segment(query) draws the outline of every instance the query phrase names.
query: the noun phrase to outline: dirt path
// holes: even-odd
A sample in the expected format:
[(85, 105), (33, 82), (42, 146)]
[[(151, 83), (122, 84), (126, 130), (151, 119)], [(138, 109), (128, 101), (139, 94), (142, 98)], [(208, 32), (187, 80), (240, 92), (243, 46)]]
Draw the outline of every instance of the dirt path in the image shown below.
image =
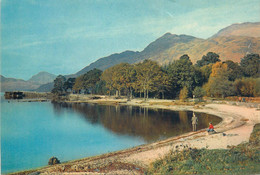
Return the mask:
[[(74, 161), (58, 165), (42, 168), (36, 170), (18, 173), (19, 174), (28, 174), (33, 172), (39, 174), (107, 174), (142, 174), (151, 162), (161, 158), (171, 150), (176, 149), (181, 149), (185, 146), (191, 147), (212, 149), (223, 148), (223, 149), (240, 144), (240, 143), (248, 141), (254, 125), (260, 122), (260, 110), (253, 108), (223, 104), (209, 104), (201, 106), (190, 106), (158, 105), (160, 104), (151, 105), (151, 102), (141, 103), (137, 101), (126, 102), (122, 101), (127, 105), (140, 105), (151, 108), (161, 108), (173, 110), (191, 110), (197, 112), (202, 112), (215, 115), (220, 117), (224, 120), (215, 127), (218, 134), (208, 135), (204, 129), (196, 132), (191, 132), (177, 137), (173, 137), (168, 139), (150, 144), (139, 146), (134, 148), (97, 156)], [(223, 131), (227, 135), (223, 136)]]

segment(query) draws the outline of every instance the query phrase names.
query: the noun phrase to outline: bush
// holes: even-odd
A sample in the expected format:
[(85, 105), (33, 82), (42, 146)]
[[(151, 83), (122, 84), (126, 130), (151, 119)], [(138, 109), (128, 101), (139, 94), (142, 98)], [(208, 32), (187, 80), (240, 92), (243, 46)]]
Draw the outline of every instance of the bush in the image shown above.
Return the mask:
[(51, 157), (49, 160), (48, 165), (51, 165), (60, 164), (60, 159), (59, 161), (57, 157)]
[(180, 91), (179, 99), (180, 97), (180, 101), (186, 101), (186, 100), (188, 97), (188, 90), (186, 86)]
[(256, 79), (252, 78), (244, 78), (246, 79), (242, 79), (236, 80), (234, 84), (235, 88), (236, 94), (240, 96), (255, 97), (260, 96), (260, 78)]

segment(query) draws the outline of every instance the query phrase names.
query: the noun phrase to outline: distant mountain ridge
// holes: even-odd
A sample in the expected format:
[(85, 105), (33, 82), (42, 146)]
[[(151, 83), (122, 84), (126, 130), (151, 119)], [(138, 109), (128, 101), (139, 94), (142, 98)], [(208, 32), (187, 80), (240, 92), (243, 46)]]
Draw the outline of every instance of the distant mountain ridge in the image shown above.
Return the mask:
[(101, 58), (87, 66), (75, 74), (78, 76), (83, 74), (95, 68), (97, 68), (101, 70), (104, 70), (112, 66), (123, 62), (132, 64), (141, 61), (145, 59), (148, 59), (156, 54), (159, 54), (176, 45), (181, 43), (183, 44), (196, 40), (202, 40), (195, 37), (186, 35), (177, 35), (169, 33), (164, 34), (164, 35), (148, 45), (142, 52), (127, 51), (120, 53), (109, 55), (111, 56)]
[(30, 82), (34, 82), (40, 84), (44, 84), (52, 82), (56, 77), (56, 75), (43, 71), (41, 72), (40, 72), (37, 74), (32, 76), (28, 81)]
[(30, 91), (35, 90), (41, 86), (41, 85), (52, 82), (56, 77), (56, 75), (48, 73), (49, 72), (39, 72), (39, 73), (33, 76), (27, 81), (23, 80), (24, 79), (7, 78), (1, 75), (1, 80), (0, 84), (1, 88), (1, 92), (10, 91)]
[(260, 22), (254, 22), (256, 23), (249, 22), (245, 22), (247, 23), (239, 23), (233, 24), (227, 27), (222, 29), (216, 34), (211, 37), (213, 38), (223, 36), (239, 36), (256, 37), (260, 37)]
[(202, 56), (207, 54), (207, 52), (214, 52), (220, 55), (220, 59), (223, 61), (228, 60), (232, 60), (235, 62), (240, 62), (240, 59), (244, 57), (247, 53), (260, 53), (260, 22), (251, 23), (250, 21), (245, 23), (237, 24), (233, 24), (225, 28), (220, 30), (219, 32), (208, 39), (202, 39), (187, 35), (179, 35), (167, 33), (150, 44), (141, 52), (127, 51), (120, 53), (110, 55), (110, 56), (101, 58), (87, 66), (75, 74), (77, 76), (81, 75), (94, 68), (104, 70), (112, 66), (123, 62), (132, 64), (141, 61), (145, 59), (150, 59), (156, 61), (161, 65), (166, 64), (173, 61), (178, 59), (184, 54), (188, 54), (192, 62), (194, 63), (202, 58)]
[[(106, 57), (101, 58), (80, 70), (76, 74), (66, 75), (66, 77), (76, 77), (85, 73), (95, 68), (102, 70), (104, 70), (110, 67), (123, 62), (133, 64), (146, 59), (150, 59), (156, 61), (161, 65), (166, 64), (178, 59), (184, 54), (188, 54), (193, 63), (200, 59), (209, 52), (214, 52), (220, 55), (221, 61), (230, 60), (237, 62), (247, 54), (254, 53), (260, 54), (260, 22), (253, 23), (247, 22), (248, 23), (234, 24), (222, 29), (218, 33), (207, 39), (202, 39), (187, 35), (179, 35), (168, 33), (165, 34), (151, 43), (141, 51), (130, 51), (128, 50), (121, 53), (116, 53)], [(29, 80), (30, 86), (37, 84), (37, 88), (34, 87), (34, 90), (41, 91), (50, 91), (53, 87), (53, 82), (39, 86), (40, 82), (44, 82), (47, 78), (39, 78), (39, 75), (35, 75)], [(24, 80), (19, 80), (22, 85)], [(17, 80), (10, 79), (8, 81), (15, 81)], [(2, 86), (2, 79), (1, 81), (1, 88)], [(42, 75), (47, 75), (43, 73)]]

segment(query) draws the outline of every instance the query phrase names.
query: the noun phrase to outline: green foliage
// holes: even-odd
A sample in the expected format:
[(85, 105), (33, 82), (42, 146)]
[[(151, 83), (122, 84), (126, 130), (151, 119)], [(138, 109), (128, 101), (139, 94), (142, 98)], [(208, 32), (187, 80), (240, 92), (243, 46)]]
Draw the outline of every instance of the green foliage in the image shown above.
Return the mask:
[(254, 78), (260, 77), (260, 71), (259, 73), (260, 67), (260, 58), (259, 54), (250, 54), (246, 55), (243, 59), (242, 57), (240, 64), (242, 68), (244, 71), (244, 75), (247, 77), (256, 77)]
[(97, 94), (106, 95), (108, 90), (106, 87), (106, 82), (101, 80), (102, 81), (98, 81), (96, 84), (94, 90), (95, 88), (95, 93)]
[(204, 65), (204, 66), (200, 68), (201, 74), (202, 74), (203, 82), (208, 82), (208, 80), (210, 76), (211, 72), (212, 74), (212, 69), (213, 63), (206, 65)]
[(200, 98), (201, 99), (205, 94), (206, 96), (206, 94), (205, 90), (201, 87), (195, 87), (194, 91), (193, 92), (193, 96), (194, 94), (195, 98)]
[(259, 165), (260, 161), (260, 124), (257, 124), (254, 129), (250, 137), (249, 143), (241, 144), (231, 149), (216, 149), (212, 150), (202, 149), (194, 149), (190, 148), (179, 151), (175, 150), (172, 151), (162, 159), (152, 163), (146, 174), (255, 174), (260, 173), (260, 169)]
[(239, 79), (234, 82), (235, 90), (237, 95), (240, 96), (244, 96), (251, 97), (256, 96), (254, 97), (260, 96), (260, 78), (255, 79), (253, 78), (246, 78), (242, 79)]
[(239, 79), (243, 77), (243, 71), (241, 67), (238, 63), (234, 63), (233, 61), (229, 60), (224, 62), (225, 63), (226, 63), (228, 67), (228, 79), (231, 81), (236, 81), (234, 80)]
[(179, 95), (180, 90), (185, 87), (188, 89), (188, 94), (191, 95), (192, 90), (197, 86), (201, 86), (203, 81), (202, 75), (200, 70), (195, 68), (192, 64), (192, 63), (187, 57), (184, 59), (180, 59), (176, 61), (169, 65), (167, 69), (167, 73), (169, 77), (171, 85), (172, 88), (175, 94), (175, 97), (178, 93)]
[(58, 76), (57, 77), (54, 81), (54, 88), (52, 89), (52, 93), (59, 94), (59, 93), (63, 93), (65, 91), (64, 86), (64, 82), (65, 84), (66, 78), (64, 76), (60, 75)]
[(94, 69), (87, 72), (87, 73), (76, 78), (75, 83), (73, 87), (73, 90), (78, 91), (83, 90), (87, 90), (92, 93), (96, 90), (95, 89), (96, 83), (100, 81), (100, 77), (102, 73), (102, 71), (97, 69)]
[(188, 97), (188, 90), (186, 86), (180, 91), (179, 97), (181, 101), (186, 101), (186, 100)]
[(68, 91), (66, 90), (71, 89), (72, 91), (72, 89), (75, 84), (76, 78), (68, 78), (68, 80), (64, 83), (63, 87), (64, 86), (65, 91)]
[(191, 58), (186, 54), (185, 54), (181, 56), (180, 59), (181, 60), (189, 60)]
[(208, 52), (205, 57), (205, 55), (204, 54), (201, 60), (198, 60), (196, 65), (199, 67), (202, 67), (209, 64), (218, 62), (222, 61), (219, 59), (219, 55), (213, 52)]

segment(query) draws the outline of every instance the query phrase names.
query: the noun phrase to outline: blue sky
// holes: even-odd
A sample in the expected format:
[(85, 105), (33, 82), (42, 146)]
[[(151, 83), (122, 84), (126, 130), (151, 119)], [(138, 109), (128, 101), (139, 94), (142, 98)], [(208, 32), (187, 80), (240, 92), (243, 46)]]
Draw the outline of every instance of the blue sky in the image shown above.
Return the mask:
[(256, 22), (260, 21), (260, 0), (163, 0), (1, 0), (1, 74), (6, 77), (10, 77), (21, 78), (27, 80), (33, 75), (41, 71), (46, 71), (55, 74), (70, 74), (75, 73), (99, 58), (127, 50), (141, 51), (150, 43), (167, 32), (175, 34), (186, 34), (205, 39), (213, 35), (221, 29), (234, 23), (249, 22)]

